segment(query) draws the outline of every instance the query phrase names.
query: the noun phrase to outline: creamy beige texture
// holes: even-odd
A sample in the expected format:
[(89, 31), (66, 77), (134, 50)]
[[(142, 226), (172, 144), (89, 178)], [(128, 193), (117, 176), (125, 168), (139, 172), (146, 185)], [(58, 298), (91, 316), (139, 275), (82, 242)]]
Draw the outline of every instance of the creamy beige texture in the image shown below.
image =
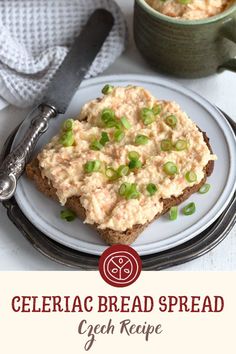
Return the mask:
[[(64, 147), (59, 143), (60, 134), (54, 137), (38, 156), (42, 175), (47, 177), (50, 182), (57, 191), (57, 196), (63, 206), (69, 197), (78, 196), (86, 212), (86, 223), (96, 223), (100, 229), (109, 228), (122, 232), (136, 224), (143, 224), (153, 219), (156, 214), (162, 211), (163, 205), (161, 198), (177, 197), (182, 194), (183, 190), (188, 187), (200, 182), (204, 176), (204, 168), (210, 160), (214, 160), (215, 156), (211, 154), (203, 138), (196, 126), (180, 108), (176, 102), (159, 101), (143, 88), (139, 87), (127, 86), (129, 87), (117, 87), (109, 94), (98, 100), (93, 100), (84, 105), (78, 118), (74, 123), (73, 129), (75, 140), (74, 146)], [(121, 165), (129, 162), (127, 155), (130, 150), (139, 152), (143, 167), (139, 170), (112, 182), (102, 173), (96, 172), (89, 174), (84, 173), (83, 165), (90, 160), (99, 160), (116, 169)], [(104, 128), (101, 124), (101, 113), (104, 108), (114, 109), (117, 119), (125, 115), (132, 126), (131, 129), (125, 131), (125, 138), (119, 143), (113, 141), (114, 128)], [(140, 118), (140, 110), (146, 107), (151, 108), (156, 104), (162, 104), (162, 110), (156, 121), (150, 125), (145, 126)], [(141, 194), (139, 199), (126, 200), (117, 193), (122, 182), (136, 183)], [(174, 143), (179, 139), (184, 139), (188, 141), (188, 150), (167, 152), (160, 150), (160, 141), (164, 139), (171, 139)], [(109, 135), (110, 140), (101, 151), (94, 151), (89, 148), (91, 141), (95, 138), (99, 139), (102, 131), (106, 131)], [(170, 160), (178, 166), (180, 173), (170, 177), (163, 172), (163, 164)], [(146, 145), (135, 146), (134, 140), (137, 134), (143, 134), (151, 138)], [(164, 122), (164, 118), (173, 113), (178, 119), (177, 125), (173, 130)], [(193, 183), (187, 182), (183, 175), (190, 170), (195, 172), (197, 176), (197, 181)], [(158, 191), (153, 196), (149, 196), (146, 187), (149, 182), (158, 185)]]
[(178, 18), (188, 19), (191, 20), (202, 19), (214, 16), (222, 12), (233, 3), (233, 0), (190, 0), (185, 4), (179, 0), (145, 0), (151, 7), (167, 16)]

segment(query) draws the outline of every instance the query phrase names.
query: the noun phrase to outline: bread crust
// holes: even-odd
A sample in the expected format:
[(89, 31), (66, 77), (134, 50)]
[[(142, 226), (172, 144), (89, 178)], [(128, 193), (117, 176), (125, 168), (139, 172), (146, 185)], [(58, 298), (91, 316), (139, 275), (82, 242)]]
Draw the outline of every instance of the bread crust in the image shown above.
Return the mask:
[[(186, 188), (181, 195), (177, 197), (173, 197), (166, 199), (162, 199), (163, 205), (163, 209), (162, 213), (158, 213), (152, 221), (148, 222), (143, 225), (138, 224), (133, 226), (131, 229), (127, 229), (125, 232), (121, 232), (110, 229), (99, 229), (97, 224), (91, 225), (100, 235), (105, 242), (110, 245), (117, 244), (122, 244), (129, 245), (133, 243), (140, 234), (150, 223), (164, 214), (173, 206), (177, 205), (181, 203), (187, 199), (194, 193), (198, 191), (205, 182), (207, 177), (211, 175), (213, 171), (214, 167), (214, 161), (209, 161), (207, 165), (205, 166), (204, 171), (205, 174), (203, 179), (197, 184), (191, 187)], [(33, 180), (39, 191), (51, 198), (58, 201), (55, 188), (51, 186), (47, 178), (42, 177), (37, 158), (34, 158), (26, 167), (26, 175), (32, 180)], [(76, 196), (69, 197), (65, 205), (68, 208), (72, 210), (77, 214), (80, 219), (85, 220), (86, 216), (86, 212), (80, 202), (80, 198)], [(212, 150), (206, 133), (202, 132), (205, 142), (212, 153)]]

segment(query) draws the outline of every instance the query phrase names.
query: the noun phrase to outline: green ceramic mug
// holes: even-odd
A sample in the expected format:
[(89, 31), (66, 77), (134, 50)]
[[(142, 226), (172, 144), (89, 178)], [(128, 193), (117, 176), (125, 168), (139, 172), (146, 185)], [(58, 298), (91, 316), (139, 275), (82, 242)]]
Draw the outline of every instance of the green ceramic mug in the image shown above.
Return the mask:
[(134, 36), (137, 47), (147, 61), (161, 70), (180, 77), (198, 77), (210, 75), (220, 70), (228, 69), (236, 72), (236, 2), (230, 8), (216, 16), (200, 20), (189, 20), (177, 19), (163, 15), (152, 8), (143, 0), (135, 0), (134, 17)]

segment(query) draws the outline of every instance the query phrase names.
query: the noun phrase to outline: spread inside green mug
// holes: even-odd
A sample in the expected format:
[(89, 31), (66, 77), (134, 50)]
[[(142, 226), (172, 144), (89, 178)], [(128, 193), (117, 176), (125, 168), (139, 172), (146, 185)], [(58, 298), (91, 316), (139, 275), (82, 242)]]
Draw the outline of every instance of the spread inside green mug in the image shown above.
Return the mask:
[[(139, 5), (144, 11), (150, 15), (168, 22), (173, 23), (179, 23), (183, 25), (191, 25), (195, 24), (197, 25), (216, 22), (217, 21), (222, 19), (228, 16), (229, 15), (234, 15), (235, 12), (236, 14), (236, 0), (232, 0), (232, 4), (226, 9), (222, 12), (221, 12), (217, 15), (201, 19), (195, 19), (189, 20), (191, 19), (180, 18), (168, 16), (165, 15), (151, 7), (147, 2), (147, 0), (135, 0), (135, 3)], [(163, 0), (163, 2), (167, 1), (171, 1), (169, 0)]]
[(208, 18), (219, 14), (230, 8), (235, 2), (234, 0), (145, 0), (147, 4), (157, 11), (162, 14), (173, 18), (191, 20), (196, 20)]

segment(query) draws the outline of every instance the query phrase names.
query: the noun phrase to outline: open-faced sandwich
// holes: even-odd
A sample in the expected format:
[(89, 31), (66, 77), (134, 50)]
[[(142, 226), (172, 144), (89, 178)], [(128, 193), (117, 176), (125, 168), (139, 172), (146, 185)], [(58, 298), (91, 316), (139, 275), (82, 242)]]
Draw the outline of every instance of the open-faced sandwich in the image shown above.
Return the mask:
[(93, 225), (104, 240), (109, 244), (131, 244), (137, 237), (152, 221), (172, 208), (185, 200), (204, 185), (207, 177), (212, 173), (216, 156), (213, 154), (207, 137), (175, 102), (158, 100), (142, 87), (129, 86), (125, 87), (113, 87), (107, 84), (103, 90), (103, 97), (91, 101), (84, 105), (77, 119), (69, 119), (64, 122), (59, 133), (51, 140), (31, 163), (27, 165), (26, 173), (36, 184), (40, 191), (64, 205), (75, 213), (86, 223)]

